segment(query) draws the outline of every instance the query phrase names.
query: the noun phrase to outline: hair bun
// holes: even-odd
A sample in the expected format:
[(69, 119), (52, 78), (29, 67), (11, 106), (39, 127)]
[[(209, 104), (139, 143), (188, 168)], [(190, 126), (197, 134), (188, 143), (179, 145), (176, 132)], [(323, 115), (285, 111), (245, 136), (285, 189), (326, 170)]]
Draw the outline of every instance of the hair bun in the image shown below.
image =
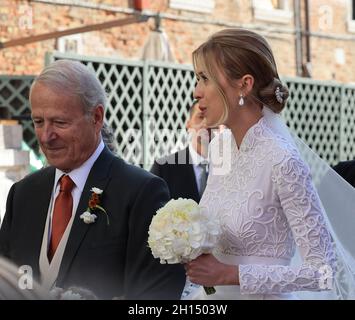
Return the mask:
[(259, 92), (259, 99), (265, 104), (273, 110), (274, 112), (279, 113), (282, 111), (285, 106), (287, 98), (289, 97), (289, 93), (288, 88), (284, 85), (282, 83), (279, 78), (274, 78), (266, 87), (262, 88)]

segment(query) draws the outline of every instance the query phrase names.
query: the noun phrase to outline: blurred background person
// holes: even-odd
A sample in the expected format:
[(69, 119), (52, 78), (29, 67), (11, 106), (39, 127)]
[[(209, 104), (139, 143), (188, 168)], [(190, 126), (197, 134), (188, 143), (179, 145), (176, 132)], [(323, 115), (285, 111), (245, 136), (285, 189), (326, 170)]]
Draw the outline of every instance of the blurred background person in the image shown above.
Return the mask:
[(104, 143), (113, 154), (117, 155), (118, 151), (117, 144), (112, 128), (106, 123), (104, 123), (102, 128), (101, 131), (101, 135)]
[(205, 188), (208, 175), (208, 145), (211, 139), (211, 129), (207, 129), (204, 123), (204, 118), (199, 107), (198, 100), (194, 100), (189, 112), (189, 118), (186, 123), (186, 128), (189, 134), (189, 142), (186, 148), (155, 161), (151, 169), (152, 173), (164, 179), (168, 185), (171, 198), (175, 199), (180, 198), (189, 198), (199, 202)]
[(354, 187), (355, 187), (355, 160), (350, 160), (348, 161), (343, 161), (334, 166), (334, 170), (341, 176), (350, 184)]

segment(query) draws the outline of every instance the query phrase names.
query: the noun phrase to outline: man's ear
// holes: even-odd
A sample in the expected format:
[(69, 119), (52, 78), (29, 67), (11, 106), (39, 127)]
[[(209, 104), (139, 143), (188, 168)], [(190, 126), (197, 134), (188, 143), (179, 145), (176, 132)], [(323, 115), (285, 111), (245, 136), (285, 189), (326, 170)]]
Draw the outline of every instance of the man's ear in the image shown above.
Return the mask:
[(104, 109), (102, 105), (101, 104), (97, 106), (96, 106), (93, 111), (93, 121), (94, 125), (100, 128), (100, 131), (104, 121)]

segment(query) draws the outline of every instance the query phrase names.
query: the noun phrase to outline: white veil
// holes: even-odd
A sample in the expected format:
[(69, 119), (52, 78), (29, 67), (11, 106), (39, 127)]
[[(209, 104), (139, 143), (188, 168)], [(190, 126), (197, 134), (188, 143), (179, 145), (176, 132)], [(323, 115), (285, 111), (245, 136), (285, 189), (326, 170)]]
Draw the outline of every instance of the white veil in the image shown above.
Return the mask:
[[(302, 299), (355, 299), (355, 193), (355, 189), (339, 175), (323, 160), (314, 152), (299, 138), (295, 135), (292, 135), (281, 116), (272, 111), (264, 105), (263, 110), (264, 118), (270, 128), (277, 134), (281, 136), (294, 145), (299, 151), (303, 159), (308, 165), (311, 171), (312, 179), (318, 193), (324, 209), (326, 222), (335, 244), (335, 249), (337, 257), (337, 269), (332, 284), (332, 290), (321, 292), (301, 292), (296, 294)], [(300, 264), (300, 255), (297, 253), (291, 263), (291, 265)]]

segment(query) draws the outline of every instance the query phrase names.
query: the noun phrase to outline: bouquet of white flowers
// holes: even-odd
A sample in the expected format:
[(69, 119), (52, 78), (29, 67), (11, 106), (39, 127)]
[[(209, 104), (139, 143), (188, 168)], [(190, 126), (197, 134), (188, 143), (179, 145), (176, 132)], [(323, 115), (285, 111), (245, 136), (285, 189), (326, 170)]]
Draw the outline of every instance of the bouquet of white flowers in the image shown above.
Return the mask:
[[(203, 215), (199, 206), (194, 200), (180, 198), (176, 200), (172, 199), (162, 208), (157, 211), (157, 213), (153, 218), (149, 230), (148, 243), (154, 257), (159, 258), (161, 263), (175, 264), (176, 263), (185, 263), (190, 261), (205, 253), (211, 253), (216, 244), (218, 235), (220, 234), (220, 225), (217, 219)], [(206, 294), (210, 294), (215, 292), (214, 288), (209, 288), (205, 287)]]

